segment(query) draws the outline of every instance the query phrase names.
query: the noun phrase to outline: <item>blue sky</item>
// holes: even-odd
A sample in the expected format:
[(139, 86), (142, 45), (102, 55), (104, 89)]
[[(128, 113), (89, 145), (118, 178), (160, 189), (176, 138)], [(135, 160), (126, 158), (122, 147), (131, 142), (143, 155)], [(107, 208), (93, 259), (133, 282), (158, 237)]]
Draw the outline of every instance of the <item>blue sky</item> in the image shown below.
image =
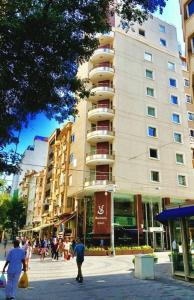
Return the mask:
[[(23, 129), (20, 135), (20, 141), (18, 145), (18, 152), (23, 153), (27, 147), (29, 145), (33, 144), (33, 140), (35, 135), (38, 135), (48, 137), (55, 129), (56, 128), (60, 126), (55, 120), (48, 120), (43, 114), (39, 114), (36, 119), (31, 121), (28, 127)], [(161, 15), (158, 13), (154, 14), (163, 20), (176, 26), (177, 28), (178, 39), (181, 43), (183, 45), (182, 27), (181, 22), (180, 9), (179, 4), (179, 0), (168, 0), (166, 6), (164, 10), (163, 15)]]

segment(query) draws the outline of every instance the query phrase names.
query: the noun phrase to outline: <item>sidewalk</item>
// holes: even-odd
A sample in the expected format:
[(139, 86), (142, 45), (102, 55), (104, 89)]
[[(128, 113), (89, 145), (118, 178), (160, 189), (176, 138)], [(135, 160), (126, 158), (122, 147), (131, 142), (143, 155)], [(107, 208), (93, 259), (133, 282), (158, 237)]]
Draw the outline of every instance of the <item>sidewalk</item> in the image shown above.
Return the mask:
[[(155, 266), (155, 280), (141, 280), (134, 278), (132, 260), (133, 256), (99, 257), (85, 257), (85, 261), (83, 265), (84, 282), (81, 284), (76, 282), (76, 265), (75, 258), (67, 262), (61, 260), (57, 262), (52, 262), (50, 258), (46, 258), (45, 262), (41, 262), (37, 256), (32, 259), (29, 273), (30, 285), (30, 289), (19, 289), (18, 292), (17, 300), (40, 300), (44, 299), (51, 300), (77, 299), (82, 300), (102, 300), (106, 299), (115, 300), (149, 300), (155, 299), (168, 300), (190, 300), (194, 299), (194, 285), (185, 282), (172, 279), (170, 275), (171, 266), (168, 257), (168, 253), (155, 253), (159, 258), (158, 262)], [(4, 299), (2, 288), (0, 291), (0, 299)], [(3, 262), (1, 260), (0, 265), (0, 271), (2, 268)]]

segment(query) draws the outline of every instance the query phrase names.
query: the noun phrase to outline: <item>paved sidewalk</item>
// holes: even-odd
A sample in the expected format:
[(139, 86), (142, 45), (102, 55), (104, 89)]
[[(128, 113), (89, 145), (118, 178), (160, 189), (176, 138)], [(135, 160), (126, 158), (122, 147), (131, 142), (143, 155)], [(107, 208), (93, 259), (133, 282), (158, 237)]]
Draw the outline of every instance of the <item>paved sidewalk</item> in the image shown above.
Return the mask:
[[(84, 282), (81, 284), (76, 282), (76, 265), (75, 258), (65, 263), (62, 259), (57, 262), (52, 262), (50, 258), (46, 258), (45, 262), (40, 262), (39, 258), (36, 257), (32, 259), (29, 273), (30, 285), (30, 289), (18, 289), (17, 300), (61, 300), (65, 299), (80, 300), (102, 300), (106, 299), (115, 300), (150, 300), (154, 299), (169, 300), (194, 300), (194, 285), (181, 281), (175, 280), (170, 277), (170, 270), (171, 266), (168, 259), (168, 253), (157, 253), (159, 260), (155, 267), (156, 280), (141, 280), (134, 278), (132, 260), (133, 256), (99, 257), (86, 257), (83, 266)], [(0, 288), (0, 299), (4, 299), (4, 291)], [(0, 270), (2, 269), (3, 261), (0, 261)]]

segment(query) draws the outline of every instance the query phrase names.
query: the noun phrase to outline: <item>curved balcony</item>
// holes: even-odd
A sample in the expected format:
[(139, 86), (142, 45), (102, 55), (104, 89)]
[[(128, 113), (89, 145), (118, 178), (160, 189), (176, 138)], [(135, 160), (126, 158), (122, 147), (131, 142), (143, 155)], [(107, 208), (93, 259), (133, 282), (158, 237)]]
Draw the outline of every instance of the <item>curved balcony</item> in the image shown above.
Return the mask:
[(112, 61), (114, 56), (114, 50), (110, 48), (106, 48), (106, 45), (105, 47), (99, 48), (96, 50), (94, 52), (90, 59), (91, 59), (92, 62), (98, 62), (96, 61), (101, 62), (105, 61), (109, 60), (107, 61)]
[(114, 163), (114, 155), (111, 151), (104, 149), (99, 149), (87, 154), (86, 157), (86, 164), (89, 166), (102, 165), (106, 164), (110, 164)]
[(97, 101), (101, 99), (111, 99), (114, 95), (114, 87), (113, 89), (112, 85), (98, 85), (98, 84), (91, 89), (91, 94), (89, 98), (92, 101)]
[(105, 126), (96, 126), (96, 127), (91, 129), (87, 134), (87, 141), (89, 142), (93, 142), (98, 143), (96, 142), (112, 141), (114, 137), (114, 133), (109, 127)]
[(85, 178), (85, 182), (84, 186), (85, 190), (89, 190), (94, 191), (99, 190), (104, 191), (106, 190), (108, 185), (113, 184), (115, 183), (113, 178), (111, 174), (107, 175), (109, 174), (105, 175), (96, 175), (90, 176), (87, 178)]
[(111, 120), (114, 116), (114, 110), (110, 107), (107, 105), (95, 105), (97, 106), (93, 106), (88, 112), (88, 119), (91, 121), (108, 120)]
[(112, 43), (114, 38), (114, 32), (110, 32), (106, 33), (102, 34), (103, 33), (97, 34), (97, 36), (100, 42), (100, 44), (108, 43)]
[(89, 79), (93, 81), (104, 80), (112, 80), (112, 79), (114, 75), (114, 70), (112, 66), (111, 65), (109, 66), (104, 65), (106, 66), (98, 66), (98, 65), (94, 67), (89, 73)]

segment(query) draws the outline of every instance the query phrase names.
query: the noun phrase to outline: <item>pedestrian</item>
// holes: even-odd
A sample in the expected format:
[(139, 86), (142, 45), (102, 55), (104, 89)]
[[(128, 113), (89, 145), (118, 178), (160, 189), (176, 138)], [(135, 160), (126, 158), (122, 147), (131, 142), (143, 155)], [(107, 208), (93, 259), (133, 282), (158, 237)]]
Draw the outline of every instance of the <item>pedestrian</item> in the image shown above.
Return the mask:
[(55, 241), (54, 239), (53, 246), (53, 260), (57, 260), (58, 261), (59, 247), (59, 243), (57, 239)]
[(40, 260), (44, 261), (46, 253), (46, 243), (45, 239), (42, 239), (40, 242)]
[(76, 279), (79, 283), (83, 282), (82, 268), (82, 264), (84, 260), (84, 255), (85, 247), (80, 238), (78, 238), (76, 242), (77, 242), (75, 247), (73, 256), (76, 256), (76, 260), (77, 264), (78, 272)]
[(11, 300), (15, 299), (15, 296), (17, 288), (18, 283), (22, 269), (22, 264), (24, 273), (26, 271), (25, 258), (25, 254), (24, 250), (19, 247), (19, 241), (15, 239), (14, 244), (14, 248), (10, 250), (7, 256), (5, 265), (4, 265), (3, 269), (3, 273), (5, 273), (5, 270), (8, 265), (7, 276), (7, 284), (5, 289), (6, 299), (7, 300)]
[(4, 255), (6, 258), (6, 256), (7, 252), (6, 254), (7, 242), (7, 238), (5, 236), (3, 240), (4, 251)]
[(70, 248), (71, 244), (70, 240), (69, 240), (66, 238), (63, 244), (64, 246), (64, 259), (68, 259), (70, 254)]
[(30, 241), (28, 241), (26, 251), (26, 270), (30, 269), (29, 268), (29, 264), (32, 254), (32, 246)]

